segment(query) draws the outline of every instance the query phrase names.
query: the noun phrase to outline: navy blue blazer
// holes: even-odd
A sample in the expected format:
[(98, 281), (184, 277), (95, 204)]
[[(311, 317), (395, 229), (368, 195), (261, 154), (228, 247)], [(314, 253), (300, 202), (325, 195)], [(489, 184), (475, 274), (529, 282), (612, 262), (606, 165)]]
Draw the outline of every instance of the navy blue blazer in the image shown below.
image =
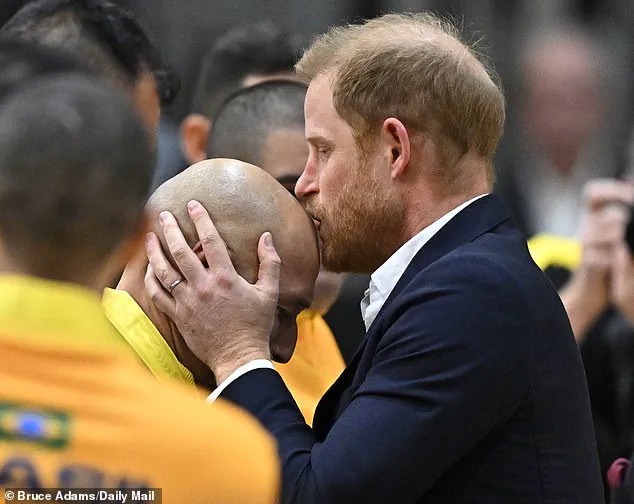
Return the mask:
[(253, 413), (277, 439), (283, 467), (283, 502), (290, 504), (422, 503), (543, 504), (600, 504), (604, 500), (584, 372), (570, 325), (557, 291), (532, 261), (524, 238), (512, 224), (498, 196), (486, 196), (468, 206), (448, 223), (415, 256), (375, 320), (351, 362), (317, 407), (313, 429), (308, 427), (279, 375), (269, 368), (249, 372), (231, 384), (221, 395)]

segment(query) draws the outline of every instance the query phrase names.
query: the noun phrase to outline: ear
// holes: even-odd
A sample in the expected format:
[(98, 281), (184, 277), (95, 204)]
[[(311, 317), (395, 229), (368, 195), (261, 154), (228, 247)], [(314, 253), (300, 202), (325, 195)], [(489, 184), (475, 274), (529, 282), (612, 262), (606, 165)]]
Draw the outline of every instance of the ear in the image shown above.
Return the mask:
[(211, 121), (207, 118), (199, 114), (191, 114), (182, 121), (180, 129), (181, 144), (184, 155), (189, 163), (193, 164), (207, 159), (206, 152), (209, 135), (211, 128)]
[(382, 127), (381, 135), (389, 152), (389, 157), (390, 175), (393, 180), (403, 175), (409, 163), (411, 156), (411, 147), (409, 134), (401, 121), (392, 117), (385, 120)]

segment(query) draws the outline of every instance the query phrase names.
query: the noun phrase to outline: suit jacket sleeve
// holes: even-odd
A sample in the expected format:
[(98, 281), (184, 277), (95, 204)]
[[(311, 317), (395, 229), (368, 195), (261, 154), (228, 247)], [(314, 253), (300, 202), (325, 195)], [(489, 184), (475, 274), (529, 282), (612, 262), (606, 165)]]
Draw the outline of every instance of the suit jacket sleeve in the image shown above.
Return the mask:
[(526, 317), (521, 314), (521, 287), (493, 280), (503, 274), (493, 262), (471, 261), (468, 268), (453, 261), (441, 260), (425, 271), (424, 279), (401, 293), (383, 320), (382, 335), (369, 373), (331, 429), (323, 442), (317, 443), (279, 375), (270, 370), (258, 370), (245, 375), (231, 385), (222, 395), (252, 412), (277, 439), (283, 467), (283, 502), (290, 504), (373, 502), (415, 502), (425, 494), (445, 471), (453, 465), (494, 428), (512, 416), (528, 389), (526, 336)]

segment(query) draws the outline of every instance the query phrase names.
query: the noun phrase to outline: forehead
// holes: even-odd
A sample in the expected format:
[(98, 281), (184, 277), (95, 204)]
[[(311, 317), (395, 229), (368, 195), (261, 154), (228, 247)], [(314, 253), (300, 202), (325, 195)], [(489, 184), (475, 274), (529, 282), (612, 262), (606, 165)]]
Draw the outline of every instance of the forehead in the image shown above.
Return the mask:
[(333, 140), (343, 134), (351, 130), (349, 126), (338, 114), (335, 109), (333, 101), (332, 81), (332, 77), (330, 73), (325, 73), (319, 75), (313, 79), (309, 85), (305, 101), (305, 130), (306, 138), (322, 137)]
[(324, 73), (317, 76), (309, 83), (305, 101), (305, 113), (307, 122), (309, 117), (313, 118), (322, 116), (334, 111), (333, 101), (333, 97), (330, 74)]

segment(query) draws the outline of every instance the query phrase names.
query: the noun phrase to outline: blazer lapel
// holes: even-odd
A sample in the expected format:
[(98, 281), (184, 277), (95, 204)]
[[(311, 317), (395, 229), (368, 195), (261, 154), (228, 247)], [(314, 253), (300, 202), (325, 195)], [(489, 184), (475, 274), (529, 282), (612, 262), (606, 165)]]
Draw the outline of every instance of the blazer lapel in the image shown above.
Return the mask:
[(313, 427), (314, 433), (318, 441), (322, 441), (325, 437), (336, 417), (339, 402), (343, 393), (350, 385), (355, 374), (364, 351), (367, 345), (368, 337), (368, 333), (366, 335), (341, 374), (321, 398), (316, 408), (313, 421)]

